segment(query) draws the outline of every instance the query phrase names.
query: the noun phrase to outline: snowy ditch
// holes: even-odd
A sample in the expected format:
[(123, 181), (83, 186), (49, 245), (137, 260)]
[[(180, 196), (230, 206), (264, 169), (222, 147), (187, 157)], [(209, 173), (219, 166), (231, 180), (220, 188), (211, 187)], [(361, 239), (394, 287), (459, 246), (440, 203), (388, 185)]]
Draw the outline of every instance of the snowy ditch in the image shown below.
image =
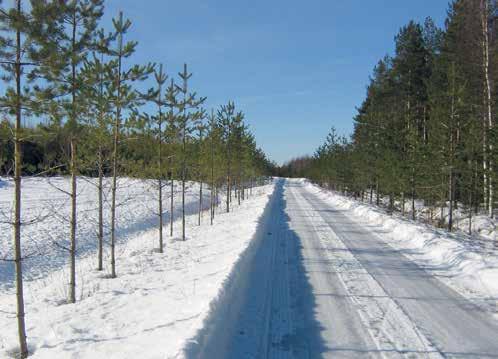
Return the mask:
[[(241, 316), (250, 316), (252, 320), (265, 323), (265, 316), (253, 302), (255, 297), (263, 298), (265, 293), (271, 292), (271, 282), (266, 279), (272, 276), (266, 272), (270, 267), (274, 257), (276, 242), (269, 231), (272, 225), (276, 224), (275, 217), (279, 215), (278, 206), (283, 190), (283, 180), (278, 180), (274, 191), (261, 216), (261, 220), (250, 244), (239, 257), (217, 297), (211, 302), (209, 315), (205, 320), (203, 325), (194, 337), (190, 339), (181, 354), (181, 358), (222, 358), (231, 357), (231, 341), (234, 336), (245, 336), (246, 341), (253, 339), (263, 339), (244, 343), (242, 347), (261, 353), (266, 351), (262, 346), (269, 334), (260, 332), (252, 336), (247, 336), (237, 326), (240, 322)], [(249, 293), (253, 288), (254, 281), (258, 281), (259, 287), (259, 293)], [(245, 330), (251, 330), (246, 317)]]

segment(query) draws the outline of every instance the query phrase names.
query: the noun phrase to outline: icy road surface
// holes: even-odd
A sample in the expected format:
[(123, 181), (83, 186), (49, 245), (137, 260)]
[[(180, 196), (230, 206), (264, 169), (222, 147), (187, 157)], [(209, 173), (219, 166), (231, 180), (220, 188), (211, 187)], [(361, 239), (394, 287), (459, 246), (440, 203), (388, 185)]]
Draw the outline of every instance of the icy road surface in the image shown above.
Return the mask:
[(498, 322), (488, 313), (441, 282), (432, 274), (408, 259), (403, 253), (395, 250), (373, 232), (323, 201), (310, 191), (300, 181), (280, 180), (258, 231), (259, 238), (236, 269), (232, 285), (220, 304), (186, 349), (185, 356), (189, 358), (391, 358), (498, 358)]

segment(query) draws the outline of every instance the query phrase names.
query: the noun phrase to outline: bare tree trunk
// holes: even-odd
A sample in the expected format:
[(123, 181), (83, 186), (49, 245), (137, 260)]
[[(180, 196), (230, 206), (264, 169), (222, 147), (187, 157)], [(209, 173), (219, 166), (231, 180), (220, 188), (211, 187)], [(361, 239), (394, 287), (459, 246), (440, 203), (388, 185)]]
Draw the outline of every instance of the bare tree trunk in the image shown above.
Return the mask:
[[(16, 91), (16, 118), (14, 132), (14, 180), (15, 184), (14, 199), (14, 220), (13, 233), (14, 257), (16, 281), (16, 305), (20, 358), (28, 358), (28, 350), (26, 336), (24, 303), (22, 265), (21, 232), (21, 194), (22, 158), (21, 135), (21, 119), (22, 115), (21, 111), (21, 78), (22, 74), (21, 67), (21, 35), (19, 30), (16, 31), (16, 61), (15, 65)], [(16, 0), (17, 13), (21, 14), (21, 0)]]

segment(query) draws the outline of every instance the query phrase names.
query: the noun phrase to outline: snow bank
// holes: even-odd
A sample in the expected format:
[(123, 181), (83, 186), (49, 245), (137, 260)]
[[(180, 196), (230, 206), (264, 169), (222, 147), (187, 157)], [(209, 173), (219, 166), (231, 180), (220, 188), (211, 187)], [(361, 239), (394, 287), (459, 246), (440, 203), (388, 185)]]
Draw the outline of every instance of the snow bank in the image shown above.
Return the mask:
[[(94, 257), (81, 257), (78, 262), (78, 300), (76, 304), (64, 304), (66, 282), (64, 269), (55, 269), (40, 279), (26, 282), (26, 319), (29, 344), (33, 351), (33, 358), (172, 358), (178, 356), (185, 344), (202, 326), (211, 309), (210, 302), (220, 295), (234, 265), (251, 242), (268, 199), (273, 190), (273, 185), (256, 188), (252, 197), (228, 214), (217, 214), (214, 227), (209, 225), (208, 212), (204, 215), (202, 227), (195, 226), (196, 215), (191, 215), (187, 241), (179, 240), (179, 231), (166, 243), (165, 254), (154, 253), (150, 244), (157, 239), (157, 231), (152, 229), (130, 235), (126, 242), (118, 244), (119, 259), (117, 266), (118, 279), (107, 279), (105, 275), (95, 270)], [(17, 344), (16, 331), (15, 298), (10, 291), (1, 291), (0, 299), (0, 357), (6, 356)], [(176, 223), (176, 229), (180, 230), (180, 224)]]
[(439, 278), (456, 290), (469, 298), (482, 300), (495, 306), (498, 295), (498, 249), (493, 243), (486, 239), (468, 236), (462, 233), (452, 233), (424, 224), (408, 220), (398, 215), (390, 215), (378, 208), (323, 189), (304, 180), (298, 180), (306, 185), (307, 189), (329, 203), (336, 208), (342, 210), (348, 215), (369, 228), (393, 248), (399, 250), (423, 267), (437, 273)]

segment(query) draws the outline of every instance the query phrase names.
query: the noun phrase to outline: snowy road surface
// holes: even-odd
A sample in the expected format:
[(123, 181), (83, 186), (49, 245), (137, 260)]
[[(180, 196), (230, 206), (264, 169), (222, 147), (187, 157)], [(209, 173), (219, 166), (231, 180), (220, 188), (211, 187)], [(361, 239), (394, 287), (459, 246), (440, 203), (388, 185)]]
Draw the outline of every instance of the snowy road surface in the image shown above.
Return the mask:
[(278, 184), (258, 231), (257, 238), (236, 270), (232, 287), (225, 296), (185, 351), (187, 358), (356, 358), (360, 357), (391, 358), (498, 358), (498, 322), (492, 316), (445, 285), (434, 276), (388, 245), (386, 240), (323, 201), (298, 181), (282, 181)]

